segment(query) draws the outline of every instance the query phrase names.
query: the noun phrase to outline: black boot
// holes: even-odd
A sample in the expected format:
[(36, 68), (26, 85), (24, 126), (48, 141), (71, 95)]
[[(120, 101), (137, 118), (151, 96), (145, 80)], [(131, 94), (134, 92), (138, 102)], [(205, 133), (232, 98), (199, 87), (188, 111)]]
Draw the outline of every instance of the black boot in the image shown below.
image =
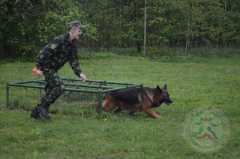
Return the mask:
[(49, 119), (52, 117), (49, 115), (49, 111), (48, 111), (50, 104), (46, 102), (43, 102), (41, 106), (38, 108), (40, 109), (38, 109), (44, 119)]
[(39, 112), (37, 106), (33, 109), (33, 110), (30, 116), (30, 118), (39, 119), (41, 119), (41, 115), (40, 117)]

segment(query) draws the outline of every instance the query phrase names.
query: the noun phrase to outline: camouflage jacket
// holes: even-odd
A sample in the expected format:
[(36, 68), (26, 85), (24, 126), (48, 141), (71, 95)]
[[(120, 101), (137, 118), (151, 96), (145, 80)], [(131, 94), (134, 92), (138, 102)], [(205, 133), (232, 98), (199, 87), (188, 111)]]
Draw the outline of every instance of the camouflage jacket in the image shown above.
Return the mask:
[(70, 34), (68, 33), (66, 34), (65, 34), (55, 37), (53, 41), (51, 42), (45, 47), (41, 50), (37, 57), (37, 60), (36, 64), (38, 69), (39, 70), (43, 71), (45, 67), (50, 68), (52, 68), (57, 71), (62, 67), (63, 67), (68, 60), (75, 74), (79, 77), (80, 73), (82, 73), (81, 68), (80, 70), (79, 63), (77, 57), (77, 42), (76, 40), (70, 41)]

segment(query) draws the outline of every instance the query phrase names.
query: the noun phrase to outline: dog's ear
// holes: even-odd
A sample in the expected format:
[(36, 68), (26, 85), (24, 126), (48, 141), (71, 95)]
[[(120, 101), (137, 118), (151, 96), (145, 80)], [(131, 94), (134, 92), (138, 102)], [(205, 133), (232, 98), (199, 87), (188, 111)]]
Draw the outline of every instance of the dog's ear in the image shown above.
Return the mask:
[(157, 85), (156, 89), (158, 93), (162, 93), (162, 92), (161, 88)]
[(165, 84), (166, 85), (162, 88), (166, 90), (167, 90), (167, 84)]

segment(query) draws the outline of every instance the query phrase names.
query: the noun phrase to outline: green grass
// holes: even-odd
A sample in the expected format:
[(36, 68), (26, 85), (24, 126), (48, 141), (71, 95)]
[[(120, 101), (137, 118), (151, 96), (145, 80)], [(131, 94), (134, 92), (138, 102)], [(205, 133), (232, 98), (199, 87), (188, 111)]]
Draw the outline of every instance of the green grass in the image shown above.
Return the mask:
[[(137, 113), (132, 116), (128, 116), (126, 111), (116, 115), (112, 112), (104, 113), (100, 116), (93, 110), (87, 108), (89, 102), (85, 101), (78, 103), (75, 102), (71, 103), (58, 101), (50, 108), (57, 114), (51, 114), (52, 118), (49, 120), (34, 120), (29, 118), (30, 112), (20, 108), (33, 109), (39, 99), (33, 94), (25, 94), (24, 88), (10, 88), (10, 97), (11, 107), (18, 108), (13, 110), (5, 108), (6, 102), (6, 83), (9, 82), (32, 80), (36, 79), (31, 69), (35, 67), (35, 63), (27, 63), (18, 62), (1, 64), (0, 67), (1, 74), (0, 79), (0, 105), (1, 109), (0, 114), (0, 158), (92, 158), (183, 158), (239, 158), (240, 156), (240, 86), (240, 62), (239, 58), (231, 59), (215, 59), (195, 62), (173, 63), (166, 63), (155, 60), (153, 61), (139, 57), (124, 57), (114, 56), (107, 58), (102, 54), (97, 60), (85, 59), (80, 61), (81, 67), (88, 79), (127, 82), (142, 83), (147, 87), (152, 87), (168, 85), (168, 90), (174, 103), (168, 106), (163, 104), (161, 107), (153, 109), (157, 114), (164, 116), (164, 119), (154, 119), (142, 112)], [(226, 115), (229, 120), (230, 126), (230, 134), (228, 143), (219, 151), (209, 154), (203, 154), (196, 152), (188, 146), (184, 140), (182, 129), (184, 121), (187, 115), (194, 109), (202, 106), (207, 106), (219, 109)], [(67, 63), (59, 72), (60, 77), (65, 78), (77, 78)], [(15, 96), (21, 96), (21, 98), (15, 98)], [(28, 99), (30, 95), (32, 100)]]

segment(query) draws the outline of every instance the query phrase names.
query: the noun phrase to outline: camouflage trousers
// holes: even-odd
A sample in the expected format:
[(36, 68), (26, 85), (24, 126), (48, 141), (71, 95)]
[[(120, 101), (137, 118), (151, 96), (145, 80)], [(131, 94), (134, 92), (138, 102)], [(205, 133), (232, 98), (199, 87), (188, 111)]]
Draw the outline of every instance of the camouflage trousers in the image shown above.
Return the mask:
[(51, 68), (44, 68), (43, 75), (44, 73), (45, 79), (45, 94), (41, 99), (37, 105), (38, 108), (42, 103), (46, 101), (47, 103), (52, 104), (62, 95), (65, 89), (65, 86), (63, 82), (60, 78), (55, 70)]

